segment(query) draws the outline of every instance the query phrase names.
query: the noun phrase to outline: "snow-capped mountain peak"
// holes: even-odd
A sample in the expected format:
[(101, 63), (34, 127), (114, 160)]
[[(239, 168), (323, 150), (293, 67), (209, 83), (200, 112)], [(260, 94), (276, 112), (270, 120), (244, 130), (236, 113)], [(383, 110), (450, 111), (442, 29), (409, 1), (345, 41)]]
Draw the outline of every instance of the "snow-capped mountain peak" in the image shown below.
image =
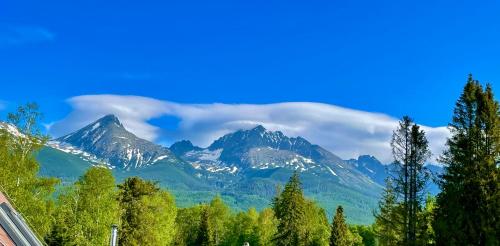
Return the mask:
[(178, 161), (174, 154), (166, 148), (155, 144), (140, 138), (125, 129), (123, 125), (115, 115), (107, 115), (77, 131), (61, 137), (53, 141), (55, 147), (59, 141), (65, 145), (70, 145), (77, 149), (94, 155), (98, 158), (115, 166), (127, 169), (134, 168), (138, 168), (147, 165), (153, 164), (161, 160), (172, 161)]

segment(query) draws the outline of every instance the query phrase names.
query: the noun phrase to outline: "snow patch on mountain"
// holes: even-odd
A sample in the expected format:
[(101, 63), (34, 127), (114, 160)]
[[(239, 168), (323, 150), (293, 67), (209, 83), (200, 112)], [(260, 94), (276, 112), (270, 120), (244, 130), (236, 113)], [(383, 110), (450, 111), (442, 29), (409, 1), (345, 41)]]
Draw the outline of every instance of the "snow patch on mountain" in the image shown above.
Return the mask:
[(105, 166), (111, 169), (113, 169), (117, 167), (113, 165), (112, 165), (104, 160), (99, 158), (92, 154), (88, 152), (82, 150), (71, 145), (66, 143), (53, 140), (47, 142), (46, 145), (47, 146), (61, 151), (67, 153), (77, 156), (83, 160), (87, 161), (94, 165)]

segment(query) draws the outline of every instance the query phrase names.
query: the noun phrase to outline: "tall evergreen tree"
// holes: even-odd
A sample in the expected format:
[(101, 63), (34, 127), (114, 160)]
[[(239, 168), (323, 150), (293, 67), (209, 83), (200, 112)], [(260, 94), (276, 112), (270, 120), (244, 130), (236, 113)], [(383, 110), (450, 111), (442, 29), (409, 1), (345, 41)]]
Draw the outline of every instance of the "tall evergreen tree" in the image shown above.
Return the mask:
[(417, 125), (408, 116), (404, 116), (400, 122), (398, 128), (394, 131), (391, 142), (392, 151), (395, 160), (394, 164), (395, 170), (391, 170), (395, 173), (394, 184), (395, 190), (402, 198), (401, 203), (402, 207), (401, 211), (402, 223), (402, 244), (407, 245), (414, 245), (416, 241), (418, 213), (421, 209), (423, 191), (428, 178), (425, 171), (424, 165), (426, 160), (430, 157), (430, 153), (424, 131)]
[(447, 142), (447, 148), (440, 160), (447, 165), (440, 184), (442, 192), (438, 196), (434, 227), (436, 235), (436, 244), (441, 245), (500, 245), (500, 197), (499, 193), (500, 181), (500, 174), (498, 162), (500, 154), (500, 131), (499, 108), (498, 102), (494, 98), (493, 92), (490, 84), (484, 89), (470, 74), (468, 80), (459, 99), (456, 103), (452, 121), (449, 125), (451, 136)]
[(401, 205), (397, 204), (396, 195), (390, 178), (386, 178), (386, 186), (383, 193), (382, 198), (379, 202), (378, 212), (375, 215), (375, 222), (374, 229), (379, 241), (380, 246), (388, 246), (397, 245), (401, 244), (402, 240), (402, 217), (400, 212), (397, 211), (401, 209)]
[(306, 203), (301, 186), (298, 173), (296, 171), (290, 178), (283, 191), (273, 200), (273, 209), (278, 220), (277, 234), (275, 234), (274, 241), (277, 246), (294, 245), (304, 245), (304, 238), (306, 229), (304, 225), (304, 222), (306, 218), (305, 209)]
[(336, 210), (336, 213), (333, 219), (332, 225), (331, 227), (330, 246), (350, 246), (351, 244), (350, 239), (350, 235), (349, 229), (345, 221), (343, 210), (342, 206), (338, 206)]

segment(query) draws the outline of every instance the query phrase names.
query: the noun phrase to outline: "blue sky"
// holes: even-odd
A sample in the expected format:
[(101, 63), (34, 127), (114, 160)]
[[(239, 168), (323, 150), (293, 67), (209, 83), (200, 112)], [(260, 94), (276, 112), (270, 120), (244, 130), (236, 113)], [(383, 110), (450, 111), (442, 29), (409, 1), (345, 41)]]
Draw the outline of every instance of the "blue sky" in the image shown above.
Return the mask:
[[(283, 102), (315, 102), (368, 112), (378, 112), (394, 118), (409, 114), (422, 124), (432, 127), (444, 126), (449, 122), (453, 106), (469, 73), (473, 73), (480, 81), (492, 83), (495, 89), (500, 85), (500, 44), (500, 3), (496, 1), (420, 1), (143, 1), (39, 1), (7, 0), (0, 3), (0, 108), (5, 112), (21, 102), (34, 101), (39, 103), (45, 115), (45, 124), (56, 123), (75, 112), (75, 105), (67, 101), (76, 96), (102, 94), (139, 96), (183, 104), (271, 104)], [(179, 122), (187, 119), (171, 115), (154, 114), (140, 118), (161, 129), (176, 129)], [(159, 141), (173, 141), (165, 133)]]

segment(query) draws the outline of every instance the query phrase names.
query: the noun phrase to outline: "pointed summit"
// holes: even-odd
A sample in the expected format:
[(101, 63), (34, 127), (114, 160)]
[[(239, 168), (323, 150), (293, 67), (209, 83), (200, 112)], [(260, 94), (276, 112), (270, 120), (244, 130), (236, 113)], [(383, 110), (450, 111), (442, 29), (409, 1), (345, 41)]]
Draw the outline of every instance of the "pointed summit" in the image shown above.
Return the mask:
[(95, 123), (99, 123), (103, 125), (106, 125), (114, 123), (118, 125), (123, 127), (123, 126), (118, 118), (118, 117), (113, 114), (108, 114), (97, 120)]
[(262, 125), (258, 125), (252, 129), (250, 130), (253, 131), (260, 132), (264, 132), (266, 131), (266, 127), (265, 129)]
[(112, 165), (128, 169), (153, 164), (158, 161), (162, 160), (174, 162), (178, 161), (171, 151), (166, 148), (140, 138), (125, 129), (120, 121), (115, 115), (109, 114), (75, 132), (59, 138), (56, 141), (68, 144), (80, 150), (90, 153)]

